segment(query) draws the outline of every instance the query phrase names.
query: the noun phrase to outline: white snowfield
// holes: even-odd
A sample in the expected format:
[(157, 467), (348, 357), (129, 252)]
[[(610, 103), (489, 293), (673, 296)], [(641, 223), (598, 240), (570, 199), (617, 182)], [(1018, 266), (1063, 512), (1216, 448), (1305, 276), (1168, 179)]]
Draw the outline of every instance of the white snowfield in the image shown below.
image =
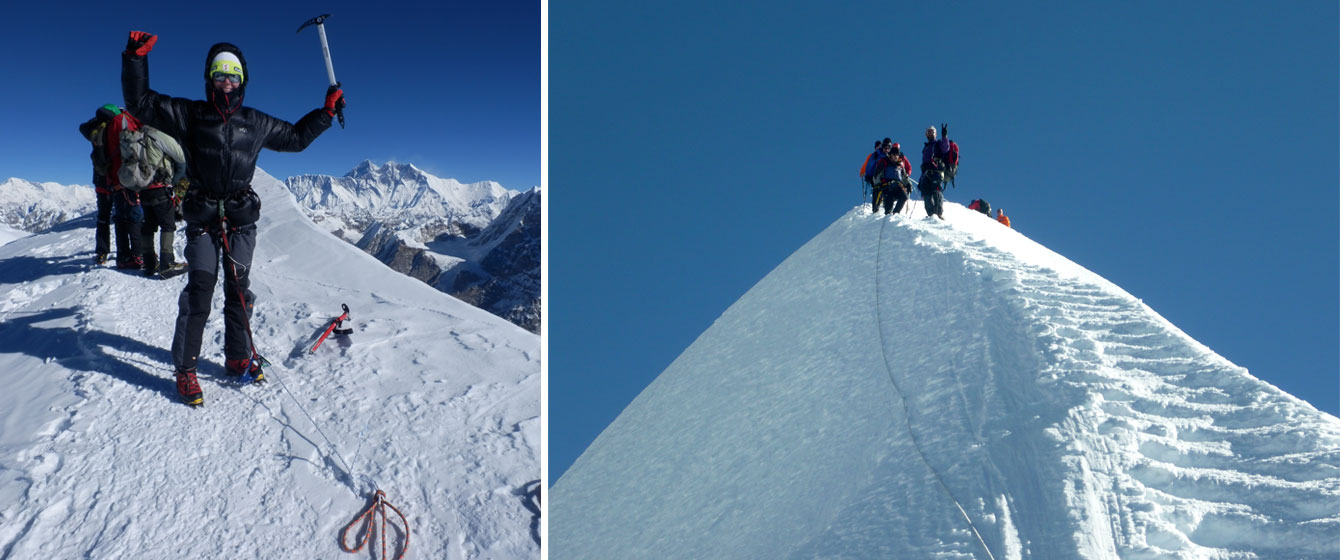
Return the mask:
[[(206, 405), (196, 410), (178, 402), (169, 350), (178, 297), (187, 276), (164, 281), (93, 265), (92, 216), (0, 246), (0, 508), (0, 558), (194, 558), (369, 558), (367, 549), (356, 555), (341, 553), (338, 532), (366, 507), (374, 484), (408, 517), (412, 533), (408, 558), (461, 559), (539, 558), (538, 527), (521, 494), (527, 483), (540, 477), (540, 340), (536, 335), (386, 268), (371, 256), (323, 232), (300, 213), (290, 193), (275, 179), (259, 171), (253, 182), (264, 203), (252, 275), (257, 304), (252, 324), (260, 352), (270, 360), (268, 385), (237, 386), (225, 381), (222, 364), (222, 283), (217, 287), (199, 370)], [(308, 350), (343, 302), (351, 308), (353, 335), (328, 338), (315, 354)], [(389, 528), (388, 553), (403, 542), (396, 529)]]
[[(655, 558), (1220, 559), (1334, 559), (1340, 556), (1340, 420), (1250, 375), (1195, 341), (1120, 288), (973, 210), (949, 202), (945, 222), (926, 219), (918, 201), (915, 216), (874, 217), (865, 205), (849, 212), (779, 265), (732, 306), (622, 412), (555, 485), (549, 498), (551, 560)], [(1335, 375), (1319, 365), (1316, 375)]]

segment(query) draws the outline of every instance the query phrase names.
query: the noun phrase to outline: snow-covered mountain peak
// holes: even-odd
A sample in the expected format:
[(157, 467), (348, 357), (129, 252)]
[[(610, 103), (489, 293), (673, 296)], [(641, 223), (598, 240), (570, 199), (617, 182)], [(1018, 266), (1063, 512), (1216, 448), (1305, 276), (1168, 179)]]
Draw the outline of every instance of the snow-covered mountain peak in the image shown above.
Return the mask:
[(376, 164), (369, 159), (365, 159), (356, 166), (350, 171), (344, 175), (345, 177), (358, 178), (366, 178), (374, 174), (379, 168)]
[(401, 181), (405, 182), (420, 181), (426, 182), (429, 175), (410, 163), (388, 162), (380, 166), (377, 165), (370, 160), (364, 160), (344, 176), (350, 178), (363, 179), (375, 181)]
[(1133, 296), (1093, 273), (981, 214), (950, 202), (945, 221), (871, 215), (867, 207), (854, 208), (786, 259), (727, 310), (621, 413), (554, 486), (550, 496), (550, 552), (554, 558), (682, 557), (687, 558), (1336, 558), (1340, 546), (1340, 420), (1260, 380), (1193, 340)]
[(52, 182), (34, 182), (16, 178), (11, 178), (0, 184), (0, 223), (22, 230), (32, 232), (43, 231), (65, 221), (94, 210), (96, 206), (96, 196), (93, 187), (85, 185), (63, 185)]
[(355, 229), (364, 230), (375, 220), (398, 226), (416, 226), (429, 224), (435, 235), (444, 231), (457, 234), (485, 227), (507, 204), (516, 193), (492, 181), (465, 184), (453, 179), (443, 179), (424, 172), (411, 164), (390, 162), (379, 166), (366, 159), (344, 176), (305, 175), (288, 179), (287, 184), (301, 206), (342, 220)]

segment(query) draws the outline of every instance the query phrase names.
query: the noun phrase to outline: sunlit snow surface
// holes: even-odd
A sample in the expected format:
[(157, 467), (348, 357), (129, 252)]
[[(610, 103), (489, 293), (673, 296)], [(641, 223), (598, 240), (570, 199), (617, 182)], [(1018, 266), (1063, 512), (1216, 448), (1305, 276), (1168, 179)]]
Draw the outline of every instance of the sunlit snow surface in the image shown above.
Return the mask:
[(28, 236), (30, 232), (23, 231), (6, 225), (0, 224), (0, 247), (15, 240)]
[[(412, 533), (409, 558), (539, 558), (535, 523), (520, 490), (540, 475), (540, 342), (537, 336), (384, 267), (372, 257), (321, 231), (298, 211), (291, 194), (275, 179), (258, 171), (254, 184), (264, 202), (251, 286), (258, 299), (253, 325), (260, 350), (272, 363), (268, 385), (236, 387), (223, 378), (221, 284), (206, 331), (200, 375), (206, 406), (195, 410), (177, 402), (169, 350), (178, 296), (187, 277), (159, 280), (92, 264), (92, 216), (0, 246), (0, 530), (0, 558), (368, 558), (340, 552), (337, 533), (365, 507), (373, 483), (409, 517)], [(343, 303), (351, 307), (353, 335), (328, 339), (315, 354), (308, 348)]]
[(1340, 421), (1248, 374), (1190, 338), (1122, 289), (981, 214), (947, 203), (945, 222), (909, 216), (873, 217), (867, 207), (856, 207), (792, 255), (726, 311), (611, 424), (552, 489), (550, 528), (552, 560), (647, 558), (1336, 558), (1340, 553)]

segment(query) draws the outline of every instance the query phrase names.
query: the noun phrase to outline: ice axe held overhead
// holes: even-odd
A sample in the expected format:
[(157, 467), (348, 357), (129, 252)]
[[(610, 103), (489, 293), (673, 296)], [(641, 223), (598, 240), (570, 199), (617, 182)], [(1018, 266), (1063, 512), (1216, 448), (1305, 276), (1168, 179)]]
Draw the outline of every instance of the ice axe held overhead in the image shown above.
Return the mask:
[[(324, 22), (331, 14), (322, 14), (305, 22), (297, 29), (298, 34), (305, 28), (310, 25), (315, 25), (318, 30), (330, 85), (328, 89), (328, 98), (338, 90), (340, 89), (341, 85), (336, 79), (331, 58), (326, 35), (324, 28)], [(343, 109), (345, 104), (342, 96), (335, 107), (335, 111), (342, 129), (345, 125), (345, 121), (343, 113)]]

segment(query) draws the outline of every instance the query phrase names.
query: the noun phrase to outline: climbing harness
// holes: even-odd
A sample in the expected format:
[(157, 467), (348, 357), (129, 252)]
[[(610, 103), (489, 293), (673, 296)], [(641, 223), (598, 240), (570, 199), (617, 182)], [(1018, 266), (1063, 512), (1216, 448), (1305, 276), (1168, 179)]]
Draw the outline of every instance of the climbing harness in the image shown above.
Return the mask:
[(879, 335), (881, 352), (887, 372), (902, 405), (908, 432), (922, 462), (934, 476), (939, 485), (954, 504), (967, 523), (971, 531), (989, 560), (996, 560), (975, 525), (959, 501), (953, 494), (939, 473), (930, 463), (912, 426), (910, 407), (904, 394), (894, 376), (889, 360), (882, 321), (880, 315), (882, 304), (880, 287), (880, 266), (882, 259), (882, 249), (885, 228), (888, 220), (881, 220), (880, 234), (877, 249), (877, 257), (875, 270), (876, 316), (877, 328)]
[[(410, 532), (408, 523), (403, 513), (397, 508), (385, 499), (385, 495), (381, 490), (377, 490), (374, 495), (373, 502), (368, 508), (341, 530), (340, 537), (340, 546), (346, 553), (358, 553), (368, 544), (377, 528), (377, 515), (381, 515), (380, 532), (378, 539), (381, 545), (381, 556), (383, 560), (390, 558), (386, 552), (387, 539), (386, 534), (387, 517), (385, 509), (389, 507), (393, 511), (400, 517), (404, 535), (402, 547), (393, 560), (400, 560), (408, 552), (410, 543)], [(355, 546), (351, 548), (347, 544), (347, 533), (357, 525), (361, 526), (361, 532), (356, 537)]]

